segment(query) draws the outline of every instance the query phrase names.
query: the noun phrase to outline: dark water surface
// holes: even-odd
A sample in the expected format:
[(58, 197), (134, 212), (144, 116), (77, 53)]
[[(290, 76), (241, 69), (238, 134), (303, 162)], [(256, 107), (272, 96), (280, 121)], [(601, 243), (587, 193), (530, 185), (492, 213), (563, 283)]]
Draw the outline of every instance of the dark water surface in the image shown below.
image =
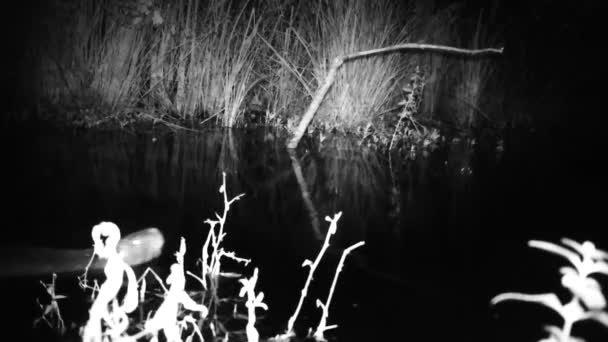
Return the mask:
[[(542, 324), (561, 324), (557, 316), (532, 304), (505, 303), (493, 308), (488, 303), (495, 294), (508, 291), (543, 293), (559, 288), (558, 267), (565, 264), (558, 258), (526, 247), (529, 239), (544, 239), (555, 242), (561, 237), (593, 241), (601, 248), (608, 249), (603, 232), (604, 190), (603, 171), (590, 166), (588, 156), (563, 140), (563, 133), (550, 130), (515, 130), (506, 138), (504, 153), (496, 153), (494, 142), (484, 141), (473, 147), (465, 142), (450, 144), (426, 157), (419, 152), (415, 160), (396, 158), (390, 166), (387, 157), (359, 148), (356, 143), (330, 139), (320, 151), (298, 150), (298, 158), (304, 181), (298, 181), (283, 138), (270, 131), (210, 131), (199, 133), (147, 133), (61, 130), (28, 127), (5, 130), (2, 136), (3, 244), (85, 249), (90, 246), (90, 227), (104, 220), (115, 221), (125, 234), (151, 225), (162, 230), (166, 237), (165, 256), (151, 265), (162, 272), (174, 259), (180, 235), (187, 239), (192, 270), (209, 227), (202, 222), (224, 208), (219, 188), (225, 171), (229, 195), (246, 194), (228, 214), (226, 248), (253, 260), (252, 266), (261, 268), (257, 289), (263, 291), (270, 309), (258, 327), (263, 337), (283, 332), (296, 304), (308, 270), (300, 267), (304, 259), (314, 259), (328, 226), (323, 217), (343, 211), (328, 255), (318, 270), (312, 291), (299, 321), (302, 330), (316, 326), (321, 313), (314, 305), (314, 298), (325, 300), (342, 249), (364, 239), (366, 245), (350, 255), (338, 284), (328, 323), (340, 326), (326, 335), (341, 341), (396, 339), (407, 341), (534, 341), (542, 336)], [(4, 290), (15, 302), (13, 318), (16, 324), (30, 325), (33, 305), (39, 290), (38, 278), (3, 281)], [(574, 333), (593, 341), (605, 339), (608, 333), (594, 324), (575, 326)], [(86, 308), (66, 310), (66, 318), (86, 319)], [(62, 276), (67, 291), (73, 291), (74, 276)], [(242, 271), (249, 276), (254, 268), (250, 266)]]

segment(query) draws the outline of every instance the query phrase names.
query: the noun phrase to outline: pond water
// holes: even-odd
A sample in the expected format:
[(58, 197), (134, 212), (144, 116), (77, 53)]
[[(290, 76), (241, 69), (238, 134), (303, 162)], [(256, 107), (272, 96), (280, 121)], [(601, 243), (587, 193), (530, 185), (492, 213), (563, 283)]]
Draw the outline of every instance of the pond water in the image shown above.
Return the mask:
[[(116, 222), (125, 234), (149, 226), (158, 227), (166, 236), (164, 256), (150, 265), (162, 273), (173, 260), (181, 235), (188, 241), (187, 267), (194, 268), (209, 227), (203, 221), (224, 209), (219, 189), (224, 171), (229, 195), (246, 194), (230, 209), (226, 226), (226, 248), (253, 262), (241, 271), (249, 276), (255, 266), (260, 268), (258, 287), (270, 309), (258, 326), (263, 337), (283, 332), (297, 302), (307, 269), (301, 268), (302, 261), (315, 258), (329, 225), (323, 217), (343, 212), (332, 245), (318, 271), (298, 326), (301, 331), (316, 326), (320, 313), (313, 298), (325, 299), (343, 248), (363, 240), (367, 244), (350, 255), (338, 283), (328, 322), (340, 326), (326, 335), (338, 341), (350, 341), (392, 339), (438, 341), (530, 341), (541, 338), (543, 323), (561, 324), (555, 314), (531, 304), (505, 303), (492, 308), (488, 303), (495, 294), (508, 291), (541, 293), (559, 289), (558, 267), (564, 264), (559, 258), (526, 247), (529, 239), (544, 239), (555, 242), (562, 237), (592, 241), (607, 250), (600, 222), (602, 206), (592, 195), (603, 195), (599, 171), (589, 171), (583, 158), (553, 130), (514, 130), (505, 138), (504, 151), (498, 154), (494, 141), (481, 139), (475, 146), (466, 141), (450, 143), (426, 156), (419, 152), (414, 159), (392, 158), (360, 148), (356, 142), (329, 138), (321, 148), (300, 148), (294, 161), (286, 151), (284, 138), (269, 130), (184, 132), (81, 131), (26, 127), (5, 129), (2, 136), (3, 244), (71, 248), (89, 248), (91, 226), (105, 220)], [(3, 280), (3, 292), (12, 295), (15, 326), (29, 327), (39, 285), (38, 278)], [(590, 323), (574, 330), (584, 336), (606, 336), (606, 332)], [(64, 276), (65, 292), (76, 297), (72, 276)], [(64, 316), (86, 318), (86, 311), (68, 308)]]

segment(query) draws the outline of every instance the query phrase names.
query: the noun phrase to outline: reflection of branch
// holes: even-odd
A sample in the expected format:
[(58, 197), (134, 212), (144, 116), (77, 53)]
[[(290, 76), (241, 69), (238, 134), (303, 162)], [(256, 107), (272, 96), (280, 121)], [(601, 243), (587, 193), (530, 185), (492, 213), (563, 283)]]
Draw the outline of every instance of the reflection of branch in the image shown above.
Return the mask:
[(289, 154), (292, 162), (292, 167), (298, 183), (304, 203), (309, 214), (313, 230), (315, 237), (320, 241), (324, 240), (320, 230), (318, 216), (316, 209), (311, 199), (310, 193), (308, 190), (307, 184), (304, 178), (300, 164), (294, 150), (288, 149)]

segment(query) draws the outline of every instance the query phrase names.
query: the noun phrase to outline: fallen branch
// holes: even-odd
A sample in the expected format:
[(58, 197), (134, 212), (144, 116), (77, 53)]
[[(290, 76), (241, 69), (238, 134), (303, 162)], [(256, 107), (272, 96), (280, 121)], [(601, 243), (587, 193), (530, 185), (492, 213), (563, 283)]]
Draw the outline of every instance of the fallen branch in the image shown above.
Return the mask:
[(470, 57), (479, 56), (488, 56), (501, 55), (503, 52), (503, 48), (497, 49), (493, 48), (483, 49), (466, 49), (430, 44), (406, 43), (388, 47), (364, 51), (359, 52), (343, 56), (336, 57), (333, 61), (323, 84), (317, 91), (312, 101), (295, 131), (294, 135), (287, 145), (288, 149), (295, 149), (308, 127), (335, 79), (337, 71), (344, 63), (361, 58), (382, 54), (392, 53), (402, 51), (431, 52)]

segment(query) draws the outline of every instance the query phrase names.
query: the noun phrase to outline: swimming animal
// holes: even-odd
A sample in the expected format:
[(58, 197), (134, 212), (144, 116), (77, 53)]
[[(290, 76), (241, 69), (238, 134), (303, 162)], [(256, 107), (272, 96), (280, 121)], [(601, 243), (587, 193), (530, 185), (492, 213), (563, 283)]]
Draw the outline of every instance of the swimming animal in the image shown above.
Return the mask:
[[(46, 276), (55, 273), (70, 273), (83, 272), (91, 259), (94, 249), (64, 249), (33, 247), (0, 247), (0, 278), (15, 277)], [(165, 241), (162, 233), (156, 228), (147, 228), (130, 234), (124, 237), (118, 242), (117, 249), (127, 264), (134, 266), (148, 262), (160, 256)], [(105, 264), (105, 260), (101, 260), (97, 257), (91, 265), (89, 271), (101, 271)]]

